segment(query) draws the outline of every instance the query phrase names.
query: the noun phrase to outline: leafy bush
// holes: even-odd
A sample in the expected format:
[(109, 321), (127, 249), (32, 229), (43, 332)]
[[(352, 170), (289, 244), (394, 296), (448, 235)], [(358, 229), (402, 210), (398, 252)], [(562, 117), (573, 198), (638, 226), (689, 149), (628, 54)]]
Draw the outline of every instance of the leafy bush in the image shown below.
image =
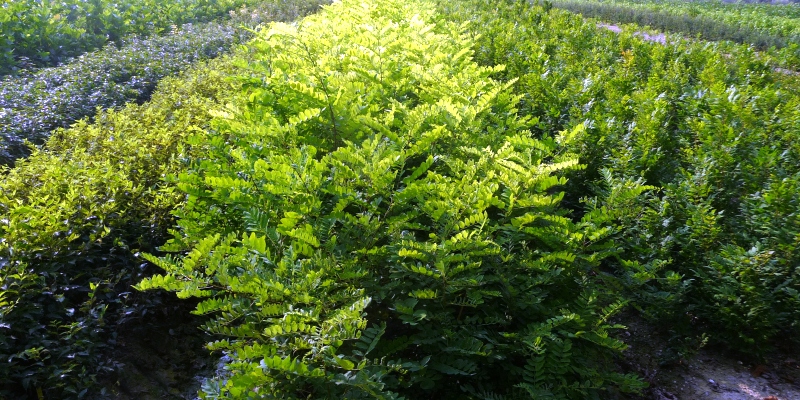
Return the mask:
[(253, 27), (266, 20), (291, 20), (316, 10), (323, 1), (313, 0), (297, 0), (284, 2), (266, 2), (254, 8), (237, 10), (228, 22), (187, 25), (163, 37), (126, 39), (120, 48), (110, 45), (100, 51), (84, 55), (61, 67), (44, 69), (31, 75), (6, 78), (0, 82), (0, 164), (10, 164), (17, 158), (28, 154), (27, 140), (37, 144), (42, 143), (55, 128), (68, 126), (81, 118), (93, 116), (98, 109), (119, 106), (131, 101), (141, 102), (147, 99), (161, 78), (179, 73), (197, 61), (218, 56), (251, 36), (250, 32), (236, 27), (243, 25)]
[(180, 79), (168, 78), (163, 81), (150, 102), (143, 105), (130, 105), (119, 111), (109, 110), (99, 114), (95, 123), (80, 122), (70, 129), (56, 131), (45, 150), (35, 150), (29, 159), (19, 161), (17, 168), (0, 170), (0, 337), (0, 397), (18, 398), (40, 392), (46, 398), (83, 398), (97, 395), (96, 378), (117, 368), (116, 362), (109, 353), (114, 344), (116, 326), (145, 312), (146, 301), (131, 292), (130, 286), (148, 273), (131, 253), (137, 251), (152, 251), (161, 244), (171, 223), (170, 210), (180, 202), (181, 196), (161, 181), (164, 175), (176, 172), (191, 152), (183, 143), (185, 135), (205, 127), (210, 117), (208, 110), (217, 107), (234, 92), (232, 84), (226, 81), (228, 63), (220, 61), (195, 67)]
[[(227, 375), (204, 385), (204, 397), (262, 398), (496, 398), (506, 395), (565, 398), (597, 398), (606, 390), (635, 391), (643, 386), (636, 378), (612, 372), (605, 363), (626, 345), (609, 337), (609, 318), (623, 306), (607, 287), (615, 280), (603, 273), (600, 264), (613, 262), (613, 212), (600, 207), (574, 223), (559, 206), (563, 172), (582, 168), (574, 155), (553, 152), (570, 137), (533, 139), (516, 111), (517, 98), (490, 76), (503, 69), (479, 67), (471, 59), (473, 44), (457, 25), (437, 20), (430, 3), (411, 1), (341, 1), (294, 27), (276, 23), (251, 44), (254, 60), (247, 63), (246, 90), (239, 100), (216, 112), (215, 130), (189, 141), (200, 151), (189, 169), (178, 177), (178, 186), (188, 197), (177, 213), (179, 230), (164, 249), (185, 254), (148, 258), (167, 272), (139, 283), (138, 289), (165, 288), (185, 297), (202, 298), (195, 313), (213, 315), (203, 329), (222, 338), (208, 345), (231, 356)], [(615, 187), (621, 198), (634, 196), (645, 188), (633, 185)]]
[(586, 196), (604, 198), (609, 176), (663, 187), (657, 195), (643, 199), (636, 217), (624, 221), (618, 242), (631, 262), (629, 272), (617, 272), (633, 304), (668, 328), (699, 335), (706, 332), (713, 340), (754, 357), (765, 352), (780, 338), (798, 338), (799, 284), (793, 247), (800, 230), (797, 225), (798, 203), (791, 191), (798, 183), (800, 152), (795, 137), (798, 130), (800, 98), (795, 90), (797, 79), (774, 72), (767, 61), (748, 47), (679, 41), (665, 46), (641, 41), (629, 30), (619, 34), (607, 32), (582, 19), (559, 10), (508, 2), (491, 4), (468, 2), (440, 2), (441, 11), (457, 21), (471, 21), (472, 34), (480, 33), (476, 47), (476, 59), (485, 65), (506, 65), (506, 73), (497, 77), (511, 82), (522, 97), (519, 113), (533, 117), (533, 128), (542, 135), (578, 127), (584, 128), (568, 148), (579, 155), (588, 168), (571, 173), (564, 202), (576, 217), (587, 211), (579, 199)]

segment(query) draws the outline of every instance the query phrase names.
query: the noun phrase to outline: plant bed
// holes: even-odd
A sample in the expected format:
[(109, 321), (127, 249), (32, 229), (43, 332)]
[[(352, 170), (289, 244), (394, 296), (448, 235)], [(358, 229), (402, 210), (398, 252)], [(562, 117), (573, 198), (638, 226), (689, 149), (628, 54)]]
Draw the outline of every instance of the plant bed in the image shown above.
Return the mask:
[[(240, 97), (216, 111), (212, 129), (188, 142), (201, 150), (176, 183), (187, 199), (175, 213), (178, 227), (163, 250), (174, 254), (144, 257), (166, 271), (140, 282), (138, 289), (165, 289), (201, 300), (194, 313), (209, 316), (202, 328), (215, 337), (207, 347), (231, 356), (226, 373), (202, 387), (207, 397), (344, 398), (446, 398), (520, 396), (583, 399), (639, 390), (643, 384), (634, 376), (615, 373), (610, 362), (626, 345), (609, 337), (607, 319), (622, 307), (601, 270), (615, 264), (612, 235), (616, 204), (606, 203), (576, 222), (567, 218), (561, 204), (564, 173), (582, 168), (573, 154), (556, 151), (569, 142), (571, 131), (554, 138), (534, 138), (516, 108), (518, 99), (508, 86), (490, 78), (504, 68), (479, 66), (471, 60), (473, 39), (435, 12), (427, 1), (360, 1), (344, 0), (295, 25), (276, 24), (256, 37), (249, 47), (253, 59), (242, 65)], [(616, 187), (621, 196), (636, 196), (644, 186)]]
[(0, 76), (19, 73), (29, 67), (44, 67), (60, 65), (69, 59), (110, 44), (119, 44), (128, 36), (156, 36), (187, 23), (206, 22), (216, 19), (239, 7), (258, 5), (260, 1), (252, 0), (173, 0), (169, 1), (145, 0), (123, 0), (119, 1), (97, 0), (68, 0), (58, 1), (17, 0), (3, 3), (0, 7)]
[(289, 20), (316, 10), (324, 2), (298, 0), (278, 3), (265, 2), (257, 7), (236, 10), (228, 21), (183, 26), (164, 36), (148, 38), (131, 37), (124, 40), (120, 49), (111, 44), (99, 51), (84, 55), (63, 66), (43, 69), (30, 75), (7, 77), (0, 82), (0, 164), (11, 165), (16, 158), (28, 156), (30, 150), (24, 141), (39, 145), (44, 142), (54, 129), (69, 126), (79, 119), (94, 116), (98, 109), (116, 107), (132, 101), (140, 103), (148, 99), (160, 79), (178, 74), (196, 62), (220, 56), (251, 36), (250, 31), (238, 27), (243, 26), (253, 27), (270, 19)]

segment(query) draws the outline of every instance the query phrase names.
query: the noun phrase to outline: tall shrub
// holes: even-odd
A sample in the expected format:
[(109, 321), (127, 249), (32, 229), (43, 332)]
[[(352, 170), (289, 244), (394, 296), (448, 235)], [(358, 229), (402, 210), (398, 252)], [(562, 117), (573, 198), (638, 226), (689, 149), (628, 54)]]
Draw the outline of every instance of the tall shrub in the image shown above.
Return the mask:
[[(610, 318), (623, 304), (607, 289), (613, 281), (600, 266), (614, 261), (612, 213), (601, 207), (574, 223), (559, 206), (563, 172), (582, 168), (574, 155), (555, 153), (572, 135), (534, 139), (515, 108), (519, 99), (491, 77), (503, 67), (481, 68), (471, 60), (473, 43), (459, 26), (439, 20), (430, 3), (419, 1), (357, 1), (345, 0), (294, 26), (275, 24), (250, 45), (256, 59), (248, 63), (243, 100), (216, 111), (215, 130), (190, 141), (201, 153), (177, 183), (188, 199), (177, 212), (179, 228), (165, 249), (175, 255), (147, 258), (166, 271), (139, 284), (138, 289), (162, 288), (202, 299), (195, 312), (210, 316), (203, 329), (219, 338), (207, 346), (231, 356), (226, 375), (204, 385), (204, 397), (357, 398), (495, 398), (505, 395), (566, 398), (599, 398), (605, 390), (633, 391), (643, 386), (636, 378), (613, 372), (606, 363), (626, 345), (609, 337)], [(617, 188), (621, 197), (635, 196), (642, 187)]]

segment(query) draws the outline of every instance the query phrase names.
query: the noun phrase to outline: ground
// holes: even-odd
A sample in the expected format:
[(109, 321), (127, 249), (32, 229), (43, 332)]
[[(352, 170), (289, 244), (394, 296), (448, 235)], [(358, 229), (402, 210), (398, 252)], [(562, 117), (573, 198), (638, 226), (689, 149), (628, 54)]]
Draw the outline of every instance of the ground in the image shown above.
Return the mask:
[(668, 351), (667, 337), (645, 322), (629, 315), (626, 322), (628, 327), (620, 336), (629, 346), (622, 363), (624, 367), (640, 374), (650, 384), (650, 388), (640, 397), (635, 399), (673, 400), (800, 400), (800, 354), (793, 354), (789, 351), (776, 351), (770, 354), (761, 362), (742, 361), (746, 358), (726, 354), (723, 350), (710, 347), (702, 348), (683, 357), (666, 356)]

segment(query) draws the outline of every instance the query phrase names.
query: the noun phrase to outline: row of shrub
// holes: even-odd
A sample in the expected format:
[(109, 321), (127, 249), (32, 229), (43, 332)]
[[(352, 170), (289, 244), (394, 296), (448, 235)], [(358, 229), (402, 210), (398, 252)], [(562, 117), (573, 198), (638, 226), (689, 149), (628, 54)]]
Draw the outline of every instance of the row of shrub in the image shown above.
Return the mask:
[(800, 282), (797, 247), (800, 234), (800, 148), (795, 137), (800, 130), (800, 82), (796, 76), (777, 73), (752, 48), (683, 41), (662, 45), (641, 41), (630, 30), (619, 34), (602, 31), (579, 16), (546, 7), (467, 1), (455, 3), (440, 2), (442, 11), (457, 21), (470, 21), (472, 35), (479, 33), (476, 60), (486, 65), (506, 65), (503, 81), (514, 82), (515, 93), (521, 96), (520, 113), (534, 119), (541, 135), (582, 127), (582, 132), (568, 148), (577, 153), (588, 168), (572, 175), (566, 199), (577, 216), (586, 211), (579, 198), (606, 193), (605, 182), (612, 177), (639, 181), (662, 188), (647, 196), (637, 217), (624, 222), (619, 240), (632, 270), (614, 272), (629, 280), (624, 286), (635, 306), (681, 338), (709, 335), (712, 340), (751, 357), (758, 357), (781, 343), (795, 342), (800, 335)]
[[(99, 112), (92, 123), (84, 119), (68, 129), (58, 128), (44, 145), (12, 168), (0, 166), (0, 346), (0, 398), (113, 398), (114, 387), (101, 387), (100, 382), (115, 382), (114, 375), (120, 371), (117, 336), (120, 327), (158, 309), (159, 296), (138, 294), (130, 287), (152, 272), (134, 252), (153, 251), (164, 242), (167, 230), (172, 224), (171, 210), (184, 198), (164, 178), (178, 173), (193, 157), (185, 138), (208, 127), (210, 111), (221, 107), (237, 93), (237, 85), (228, 79), (234, 72), (229, 58), (224, 57), (188, 66), (188, 61), (181, 61), (187, 72), (161, 80), (149, 102)], [(286, 19), (317, 9), (318, 1), (297, 1), (260, 6), (256, 16)], [(152, 48), (135, 41), (125, 53), (110, 50), (106, 53), (148, 62)], [(206, 36), (182, 39), (202, 50), (201, 43), (217, 41), (211, 30), (235, 36), (231, 30), (210, 27), (199, 28)], [(137, 60), (116, 67), (110, 59), (92, 64), (87, 56), (80, 72), (88, 72), (99, 65), (118, 70), (137, 67)], [(178, 45), (178, 36), (146, 42)], [(166, 59), (151, 68), (173, 68)], [(62, 79), (67, 80), (72, 76), (62, 69)], [(64, 109), (78, 105), (64, 102)], [(239, 13), (252, 15), (253, 9)], [(168, 52), (155, 57), (171, 57)]]
[[(800, 51), (797, 46), (800, 41), (800, 31), (794, 30), (786, 34), (767, 31), (756, 27), (719, 20), (703, 14), (696, 15), (677, 12), (681, 9), (672, 11), (639, 7), (629, 4), (574, 0), (554, 0), (553, 6), (589, 17), (617, 23), (631, 23), (669, 32), (680, 33), (693, 37), (698, 36), (703, 39), (713, 41), (728, 40), (744, 44), (751, 44), (760, 49), (765, 50), (774, 47), (778, 49), (791, 47), (796, 52)], [(771, 18), (764, 15), (762, 18)]]
[[(796, 77), (779, 75), (750, 48), (681, 42), (666, 47), (640, 41), (629, 30), (617, 36), (566, 12), (524, 2), (463, 2), (379, 1), (344, 0), (294, 26), (275, 24), (233, 57), (212, 61), (177, 79), (165, 79), (149, 103), (108, 111), (52, 136), (46, 146), (0, 175), (0, 360), (0, 397), (97, 397), (97, 378), (114, 370), (114, 329), (147, 308), (147, 293), (129, 293), (130, 285), (150, 273), (135, 251), (165, 271), (139, 282), (138, 289), (162, 288), (200, 299), (195, 312), (209, 319), (202, 329), (218, 338), (207, 346), (230, 356), (224, 374), (205, 383), (203, 397), (360, 398), (606, 398), (643, 388), (639, 378), (614, 372), (611, 362), (626, 346), (614, 338), (612, 317), (628, 302), (685, 338), (708, 333), (714, 340), (749, 354), (762, 354), (781, 337), (798, 338), (800, 301), (798, 266), (800, 149), (794, 140), (800, 119)], [(155, 247), (172, 238), (161, 250), (176, 253), (160, 257)]]
[(202, 393), (207, 398), (547, 398), (599, 398), (642, 388), (640, 379), (615, 372), (609, 361), (626, 346), (608, 335), (616, 327), (607, 320), (623, 306), (613, 289), (615, 279), (602, 271), (619, 263), (612, 239), (615, 220), (628, 212), (619, 206), (645, 189), (633, 183), (612, 185), (618, 199), (598, 199), (598, 208), (573, 222), (560, 205), (565, 172), (582, 169), (575, 155), (564, 152), (575, 132), (534, 139), (528, 127), (532, 121), (518, 113), (519, 98), (493, 78), (503, 67), (480, 67), (471, 59), (474, 43), (463, 27), (440, 18), (430, 2), (399, 0), (377, 1), (343, 0), (296, 26), (277, 24), (250, 43), (254, 59), (245, 66), (243, 93), (216, 114), (212, 130), (190, 140), (198, 155), (176, 181), (186, 200), (176, 212), (178, 227), (164, 250), (177, 253), (163, 257), (145, 256), (166, 271), (142, 282), (138, 289), (162, 288), (202, 300), (194, 311), (209, 318), (203, 329), (219, 338), (208, 345), (231, 356), (225, 375), (206, 383)]
[(0, 359), (0, 398), (20, 398), (41, 391), (46, 398), (85, 398), (99, 395), (96, 380), (115, 371), (116, 366), (112, 352), (117, 325), (140, 316), (147, 304), (146, 299), (131, 293), (131, 286), (147, 273), (132, 253), (141, 250), (152, 251), (161, 244), (172, 219), (168, 211), (180, 202), (180, 195), (162, 182), (163, 178), (181, 168), (183, 160), (191, 154), (183, 139), (193, 131), (204, 128), (210, 118), (209, 110), (218, 106), (233, 93), (233, 85), (226, 81), (227, 62), (221, 60), (195, 67), (180, 78), (165, 78), (149, 103), (101, 112), (94, 123), (81, 122), (67, 130), (58, 130), (48, 142), (46, 150), (36, 150), (13, 169), (0, 171), (0, 284)]
[(787, 37), (800, 34), (800, 7), (796, 4), (784, 4), (776, 6), (767, 4), (728, 3), (723, 1), (715, 0), (683, 1), (679, 0), (671, 1), (636, 0), (583, 0), (588, 3), (624, 6), (636, 10), (670, 14), (676, 16), (685, 15), (693, 17), (700, 17), (733, 26), (737, 26), (748, 29), (778, 36)]
[(0, 81), (0, 164), (10, 165), (16, 158), (26, 156), (29, 150), (26, 140), (36, 144), (42, 144), (54, 129), (68, 126), (81, 118), (94, 116), (98, 109), (119, 106), (131, 101), (140, 102), (147, 100), (161, 78), (179, 73), (198, 61), (219, 56), (253, 35), (241, 26), (253, 28), (264, 21), (275, 20), (292, 20), (319, 7), (323, 1), (264, 1), (256, 7), (238, 9), (224, 22), (212, 22), (194, 25), (188, 24), (165, 35), (146, 39), (135, 37), (125, 39), (121, 47), (110, 45), (101, 50), (86, 54), (62, 66), (43, 69), (32, 74), (6, 78)]
[(42, 67), (58, 65), (70, 58), (104, 46), (109, 43), (119, 44), (125, 38), (133, 35), (145, 37), (168, 31), (175, 25), (179, 26), (186, 23), (210, 21), (244, 5), (255, 5), (260, 2), (253, 0), (127, 0), (121, 1), (99, 0), (65, 0), (61, 1), (16, 0), (4, 1), (0, 7), (0, 76), (17, 72), (21, 68)]

